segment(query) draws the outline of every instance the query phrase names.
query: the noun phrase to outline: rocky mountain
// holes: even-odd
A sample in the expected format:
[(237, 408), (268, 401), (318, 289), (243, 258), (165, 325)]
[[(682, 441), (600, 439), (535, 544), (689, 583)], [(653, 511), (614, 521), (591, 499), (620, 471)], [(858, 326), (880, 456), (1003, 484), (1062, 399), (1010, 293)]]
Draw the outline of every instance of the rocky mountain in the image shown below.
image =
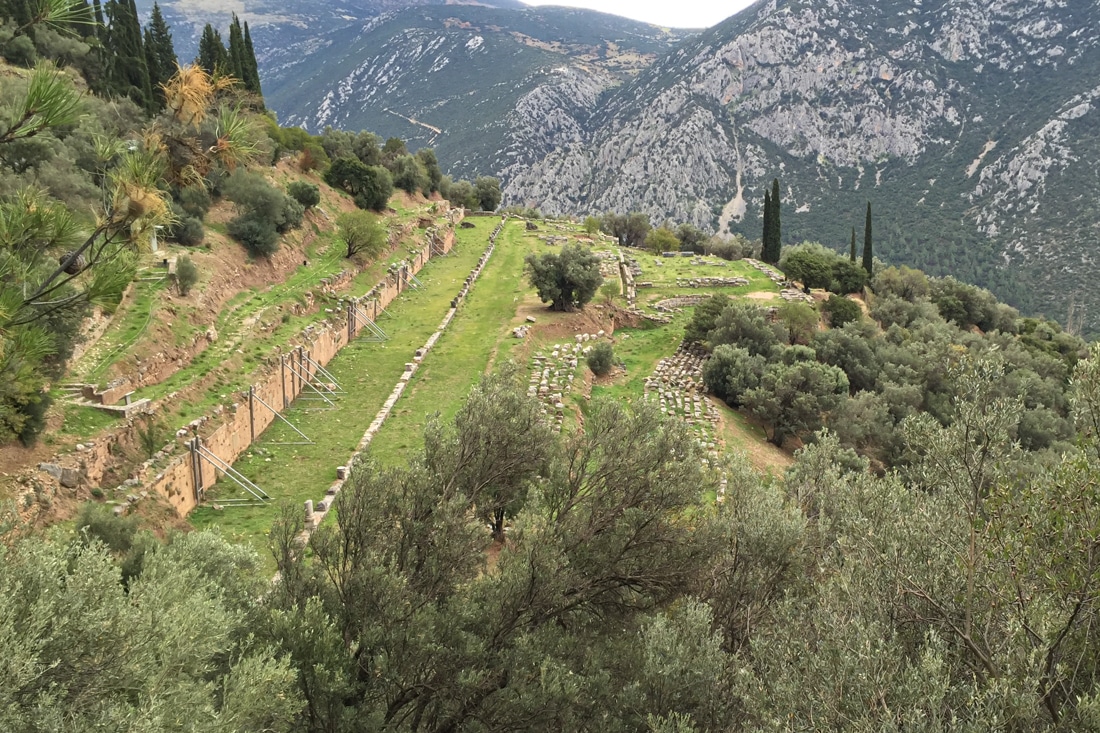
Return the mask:
[(686, 34), (591, 11), (556, 7), (512, 9), (449, 5), (410, 8), (264, 54), (261, 61), (266, 99), (284, 124), (300, 125), (316, 131), (328, 126), (402, 137), (415, 147), (431, 145), (456, 176), (495, 172), (510, 179), (564, 146), (582, 141), (602, 95), (636, 75), (685, 38)]
[(784, 235), (788, 242), (810, 237), (843, 248), (854, 225), (861, 232), (866, 201), (875, 208), (876, 255), (986, 284), (1008, 301), (1070, 321), (1090, 332), (1100, 329), (1100, 297), (1093, 287), (1100, 247), (1100, 1), (1082, 0), (765, 0), (674, 50), (630, 82), (598, 100), (581, 135), (524, 170), (507, 170), (506, 200), (562, 213), (640, 208), (651, 215), (759, 237), (763, 188), (777, 175), (784, 188)]
[[(300, 0), (287, 7), (249, 6), (267, 101), (282, 121), (318, 131), (326, 125), (406, 137), (413, 146), (433, 145), (446, 170), (456, 175), (497, 174), (505, 182), (505, 202), (536, 206), (551, 214), (642, 209), (658, 220), (690, 221), (705, 229), (759, 236), (763, 187), (778, 176), (784, 186), (784, 240), (816, 239), (844, 249), (854, 226), (861, 233), (866, 202), (874, 206), (877, 256), (985, 284), (1010, 303), (1066, 321), (1088, 333), (1100, 332), (1100, 296), (1093, 289), (1100, 236), (1100, 111), (1100, 0), (764, 0), (702, 34), (673, 32), (589, 11), (521, 6), (422, 5), (413, 0), (356, 0), (357, 6)], [(168, 0), (169, 17), (207, 18), (197, 0)]]
[[(241, 0), (218, 1), (202, 0), (157, 0), (166, 20), (172, 29), (175, 46), (181, 59), (193, 59), (197, 53), (198, 41), (205, 24), (210, 23), (225, 32), (234, 13), (250, 24), (257, 51), (283, 49), (318, 38), (331, 31), (352, 26), (358, 26), (380, 15), (422, 5), (465, 4), (518, 9), (525, 6), (517, 0), (338, 0), (332, 3), (321, 0), (250, 0), (247, 4)], [(149, 18), (154, 0), (137, 0), (137, 6), (143, 19)]]

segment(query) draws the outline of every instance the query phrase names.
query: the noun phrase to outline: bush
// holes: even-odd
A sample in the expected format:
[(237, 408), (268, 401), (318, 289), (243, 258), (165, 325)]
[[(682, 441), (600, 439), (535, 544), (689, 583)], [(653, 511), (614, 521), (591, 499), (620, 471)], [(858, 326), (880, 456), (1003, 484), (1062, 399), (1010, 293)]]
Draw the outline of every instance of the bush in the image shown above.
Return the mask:
[(288, 195), (285, 199), (283, 208), (279, 216), (276, 221), (276, 230), (281, 233), (300, 227), (304, 217), (305, 207), (299, 202)]
[(857, 302), (834, 294), (822, 304), (822, 309), (829, 319), (829, 323), (832, 328), (840, 328), (849, 322), (858, 321), (862, 316), (862, 310)]
[(320, 194), (319, 187), (309, 183), (300, 181), (296, 181), (289, 184), (288, 189), (289, 196), (303, 206), (304, 210), (308, 210), (319, 204), (321, 199)]
[(205, 216), (212, 204), (212, 198), (204, 186), (190, 186), (179, 191), (177, 196), (180, 207), (185, 213), (192, 217), (202, 220)]
[(187, 296), (192, 288), (197, 282), (199, 278), (199, 272), (197, 267), (188, 255), (184, 255), (178, 258), (176, 266), (176, 283), (180, 296)]
[(227, 229), (232, 237), (243, 244), (253, 256), (269, 256), (278, 250), (278, 234), (300, 225), (304, 212), (302, 205), (281, 191), (273, 187), (260, 174), (237, 170), (224, 183), (225, 195), (237, 205), (239, 215), (229, 222)]
[(76, 518), (75, 527), (78, 534), (86, 541), (99, 540), (112, 551), (118, 553), (126, 553), (131, 547), (138, 529), (136, 518), (116, 516), (110, 507), (92, 502), (88, 502), (81, 506)]
[(613, 349), (610, 343), (606, 342), (600, 342), (591, 348), (588, 353), (586, 358), (586, 362), (590, 370), (597, 376), (605, 376), (610, 372), (613, 365), (614, 356)]
[(172, 209), (176, 217), (175, 221), (166, 228), (165, 235), (167, 239), (185, 246), (195, 246), (201, 243), (205, 236), (204, 228), (200, 219), (187, 214), (184, 209), (177, 205), (173, 204)]
[(244, 246), (249, 253), (255, 257), (269, 257), (278, 250), (278, 233), (271, 222), (260, 219), (254, 215), (236, 217), (228, 223), (227, 228), (229, 235)]
[(356, 204), (359, 208), (378, 211), (384, 210), (393, 191), (393, 180), (389, 172), (381, 166), (367, 166), (356, 157), (340, 157), (334, 161), (324, 176), (325, 181), (330, 185), (341, 189), (353, 196)]

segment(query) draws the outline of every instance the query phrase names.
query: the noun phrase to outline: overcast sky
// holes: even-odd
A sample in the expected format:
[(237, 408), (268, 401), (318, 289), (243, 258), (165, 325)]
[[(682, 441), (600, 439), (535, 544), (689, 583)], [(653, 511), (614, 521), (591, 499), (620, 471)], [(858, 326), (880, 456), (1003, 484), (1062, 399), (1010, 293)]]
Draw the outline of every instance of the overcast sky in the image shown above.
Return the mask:
[(530, 5), (557, 5), (588, 8), (658, 25), (683, 28), (703, 28), (713, 26), (751, 4), (754, 0), (522, 0)]

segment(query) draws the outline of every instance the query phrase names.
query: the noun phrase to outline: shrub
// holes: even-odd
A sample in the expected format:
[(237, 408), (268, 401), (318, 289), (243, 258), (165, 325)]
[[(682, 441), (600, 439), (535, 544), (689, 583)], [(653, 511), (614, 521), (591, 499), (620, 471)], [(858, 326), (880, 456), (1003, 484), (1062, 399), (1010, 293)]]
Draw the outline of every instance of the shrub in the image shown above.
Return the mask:
[(276, 230), (281, 233), (300, 227), (304, 217), (305, 207), (299, 202), (288, 195), (285, 199), (282, 211), (276, 221)]
[(610, 372), (613, 365), (614, 356), (613, 349), (610, 343), (606, 342), (600, 342), (591, 348), (588, 353), (586, 358), (586, 362), (590, 370), (597, 376), (604, 376)]
[(269, 257), (278, 250), (278, 233), (271, 223), (251, 215), (238, 217), (228, 222), (227, 229), (230, 236), (245, 246), (246, 250), (255, 257)]
[(173, 212), (177, 218), (165, 231), (166, 238), (170, 240), (185, 246), (195, 246), (201, 243), (205, 236), (205, 231), (201, 220), (193, 216), (188, 215), (180, 208), (174, 205)]
[(288, 190), (288, 195), (303, 206), (306, 211), (319, 204), (321, 199), (318, 186), (300, 181), (289, 183)]
[(109, 506), (87, 501), (78, 512), (75, 524), (77, 533), (87, 541), (98, 540), (115, 553), (125, 553), (131, 548), (137, 529), (137, 520), (132, 517), (115, 516)]
[(237, 205), (239, 215), (229, 222), (227, 229), (232, 237), (243, 244), (253, 256), (269, 256), (278, 250), (278, 234), (300, 225), (304, 211), (302, 205), (271, 185), (260, 174), (237, 170), (224, 183), (225, 195)]
[(176, 266), (176, 282), (177, 288), (181, 296), (187, 296), (192, 288), (197, 282), (199, 278), (199, 272), (197, 267), (188, 255), (184, 255), (178, 258)]
[(827, 316), (831, 327), (840, 328), (849, 322), (858, 321), (863, 314), (858, 302), (833, 294), (822, 305), (822, 309)]
[(212, 199), (209, 192), (202, 186), (190, 186), (179, 191), (178, 196), (179, 205), (184, 212), (190, 216), (200, 220), (204, 218), (212, 203)]

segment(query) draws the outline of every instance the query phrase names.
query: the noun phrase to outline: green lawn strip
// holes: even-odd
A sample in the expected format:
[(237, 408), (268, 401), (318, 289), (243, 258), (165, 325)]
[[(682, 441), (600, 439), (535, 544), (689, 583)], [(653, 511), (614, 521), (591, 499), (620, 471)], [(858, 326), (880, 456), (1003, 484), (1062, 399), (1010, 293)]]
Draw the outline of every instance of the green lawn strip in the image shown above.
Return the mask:
[(119, 306), (125, 310), (120, 317), (116, 317), (92, 350), (84, 356), (71, 372), (74, 378), (94, 382), (102, 378), (110, 367), (120, 358), (140, 339), (153, 319), (160, 301), (159, 294), (166, 286), (169, 280), (165, 277), (155, 281), (138, 280), (134, 285), (134, 291), (130, 301)]
[[(93, 407), (61, 402), (63, 418), (59, 433), (84, 438), (90, 438), (105, 429), (116, 425), (120, 421), (115, 415)], [(56, 400), (60, 401), (61, 395), (60, 391), (55, 391), (54, 396)]]
[[(683, 337), (683, 327), (689, 319), (688, 315), (678, 314), (670, 325), (636, 328), (620, 328), (615, 331), (614, 353), (616, 362), (622, 362), (627, 374), (619, 378), (611, 385), (593, 385), (592, 396), (607, 396), (621, 400), (638, 400), (643, 397), (645, 380), (651, 375), (661, 359), (671, 356), (675, 353)], [(586, 365), (582, 363), (581, 367), (587, 369)]]
[(511, 351), (503, 346), (522, 343), (511, 337), (510, 326), (518, 306), (530, 289), (522, 275), (524, 255), (531, 249), (521, 237), (523, 224), (517, 222), (508, 224), (498, 239), (494, 253), (447, 330), (427, 356), (387, 421), (372, 441), (370, 454), (385, 464), (398, 464), (423, 445), (423, 430), (429, 416), (438, 412), (444, 420), (452, 419), (472, 387), (489, 366), (490, 359), (496, 354), (497, 360), (508, 358)]
[[(418, 275), (425, 288), (407, 291), (387, 308), (391, 316), (378, 321), (390, 339), (382, 343), (357, 340), (343, 349), (326, 367), (348, 393), (339, 397), (337, 410), (319, 410), (324, 403), (299, 399), (283, 414), (315, 442), (311, 445), (278, 445), (274, 443), (301, 440), (288, 426), (277, 420), (235, 464), (235, 468), (260, 486), (278, 502), (287, 501), (299, 508), (306, 499), (319, 500), (335, 476), (335, 467), (344, 464), (398, 380), (416, 349), (421, 347), (438, 326), (466, 277), (487, 245), (487, 237), (496, 221), (487, 218), (474, 229), (459, 230), (454, 251), (447, 257), (433, 259)], [(217, 511), (207, 505), (192, 512), (190, 522), (197, 527), (220, 525), (229, 539), (254, 544), (266, 558), (266, 538), (277, 509), (270, 506), (235, 507)], [(222, 481), (207, 494), (211, 498), (243, 498), (247, 495), (230, 482)]]

